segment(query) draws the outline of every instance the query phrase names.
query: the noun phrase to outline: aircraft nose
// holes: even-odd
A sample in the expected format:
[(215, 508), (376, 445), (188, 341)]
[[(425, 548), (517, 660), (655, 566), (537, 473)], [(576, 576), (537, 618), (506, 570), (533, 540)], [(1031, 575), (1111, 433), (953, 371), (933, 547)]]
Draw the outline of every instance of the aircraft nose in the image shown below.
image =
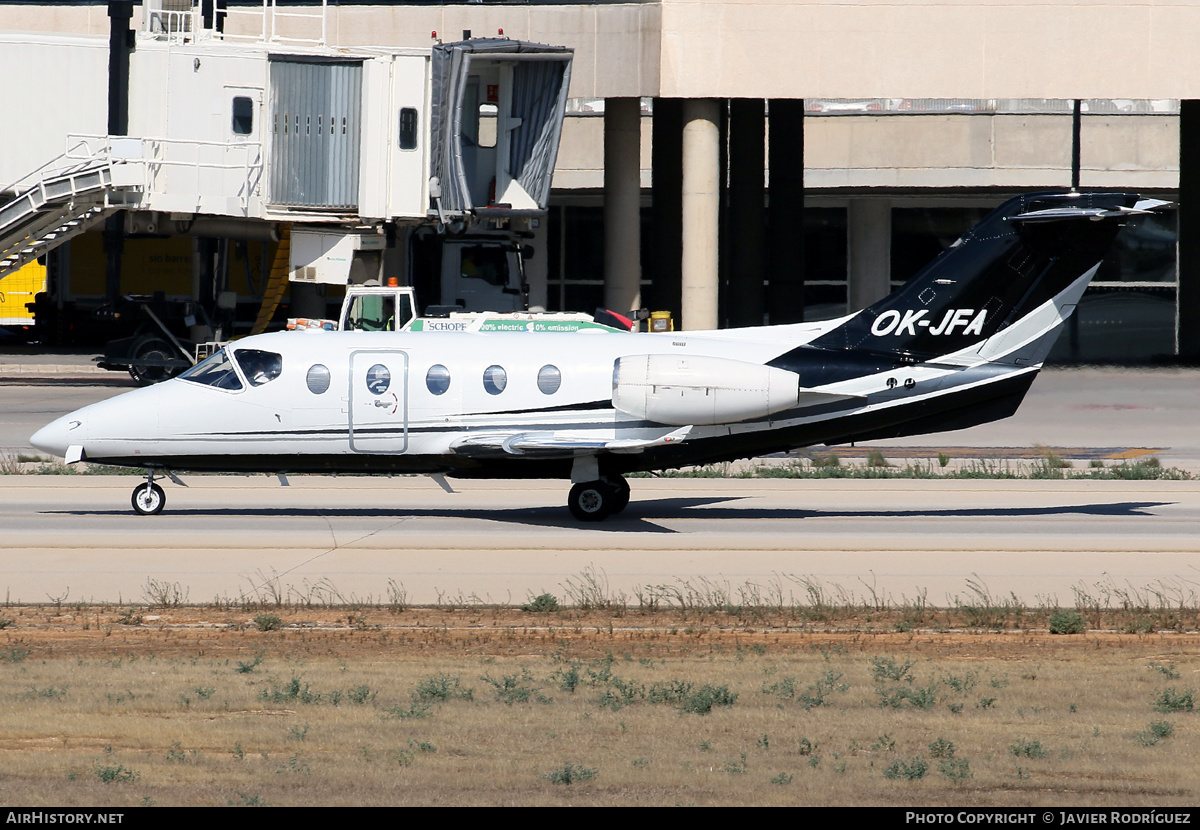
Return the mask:
[(75, 413), (58, 419), (38, 430), (30, 439), (30, 443), (37, 449), (59, 456), (65, 456), (71, 443), (79, 443), (79, 440), (72, 441), (73, 434), (78, 440), (82, 421)]

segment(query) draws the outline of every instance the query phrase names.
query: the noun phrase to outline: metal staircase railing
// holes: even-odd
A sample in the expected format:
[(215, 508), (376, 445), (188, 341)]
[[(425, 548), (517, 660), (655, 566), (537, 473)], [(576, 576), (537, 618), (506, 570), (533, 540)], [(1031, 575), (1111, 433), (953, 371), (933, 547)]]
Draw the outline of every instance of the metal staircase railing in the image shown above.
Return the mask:
[(102, 142), (89, 137), (76, 141), (66, 152), (43, 165), (16, 182), (0, 189), (0, 277), (12, 272), (97, 223), (114, 210), (126, 205), (129, 195), (141, 190), (140, 171), (135, 181), (114, 172), (128, 161), (113, 153), (113, 141), (106, 137)]
[[(143, 0), (143, 32), (153, 38), (183, 44), (214, 38), (229, 40), (317, 45), (324, 46), (328, 40), (328, 0), (314, 0), (307, 4), (281, 6), (277, 0), (261, 0), (261, 4), (243, 3), (237, 6), (215, 8), (206, 23), (202, 0)], [(314, 6), (314, 11), (302, 6)]]
[(6, 249), (0, 249), (0, 278), (13, 272), (76, 236), (94, 227), (116, 209), (88, 205), (81, 209), (57, 211), (48, 216), (39, 216), (39, 221), (32, 223), (25, 228), (25, 235), (12, 241)]

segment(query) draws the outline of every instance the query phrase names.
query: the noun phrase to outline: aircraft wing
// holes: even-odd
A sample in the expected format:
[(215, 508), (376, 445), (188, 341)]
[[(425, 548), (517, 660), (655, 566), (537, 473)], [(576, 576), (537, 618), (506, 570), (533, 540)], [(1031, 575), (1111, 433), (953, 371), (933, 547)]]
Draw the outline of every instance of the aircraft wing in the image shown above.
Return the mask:
[(502, 453), (513, 455), (570, 455), (578, 451), (637, 453), (647, 448), (686, 441), (692, 427), (686, 426), (665, 434), (650, 438), (632, 438), (598, 437), (593, 434), (563, 430), (504, 433), (490, 433), (467, 436), (456, 441), (450, 446), (455, 453), (466, 455)]

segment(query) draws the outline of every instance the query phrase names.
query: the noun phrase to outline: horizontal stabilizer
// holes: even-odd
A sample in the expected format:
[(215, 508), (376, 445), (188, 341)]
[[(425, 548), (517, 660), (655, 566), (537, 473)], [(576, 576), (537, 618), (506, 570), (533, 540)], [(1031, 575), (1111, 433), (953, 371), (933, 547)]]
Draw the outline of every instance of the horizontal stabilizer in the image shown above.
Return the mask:
[(646, 448), (681, 442), (687, 439), (692, 427), (683, 427), (672, 432), (651, 438), (598, 437), (593, 433), (562, 431), (549, 431), (506, 433), (494, 433), (475, 435), (456, 441), (450, 448), (456, 453), (462, 455), (486, 454), (500, 452), (515, 455), (565, 455), (580, 451), (605, 451), (625, 453), (639, 452)]
[(1121, 206), (1114, 209), (1099, 207), (1081, 207), (1063, 206), (1026, 212), (1012, 216), (1012, 221), (1027, 222), (1045, 222), (1084, 218), (1100, 219), (1115, 217), (1147, 214), (1171, 206), (1172, 202), (1154, 199), (1141, 199), (1131, 207)]

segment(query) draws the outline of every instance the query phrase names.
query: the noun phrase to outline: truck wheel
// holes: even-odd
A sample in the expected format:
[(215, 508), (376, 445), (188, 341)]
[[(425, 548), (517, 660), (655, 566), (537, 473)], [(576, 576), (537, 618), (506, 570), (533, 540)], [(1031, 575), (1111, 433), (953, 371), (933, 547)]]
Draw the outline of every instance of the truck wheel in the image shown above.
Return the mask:
[[(156, 337), (150, 337), (139, 342), (132, 351), (134, 360), (168, 360), (174, 356), (174, 352), (166, 342)], [(173, 376), (173, 371), (170, 367), (162, 366), (134, 366), (129, 367), (129, 372), (134, 381), (140, 386), (148, 386), (168, 379)]]

